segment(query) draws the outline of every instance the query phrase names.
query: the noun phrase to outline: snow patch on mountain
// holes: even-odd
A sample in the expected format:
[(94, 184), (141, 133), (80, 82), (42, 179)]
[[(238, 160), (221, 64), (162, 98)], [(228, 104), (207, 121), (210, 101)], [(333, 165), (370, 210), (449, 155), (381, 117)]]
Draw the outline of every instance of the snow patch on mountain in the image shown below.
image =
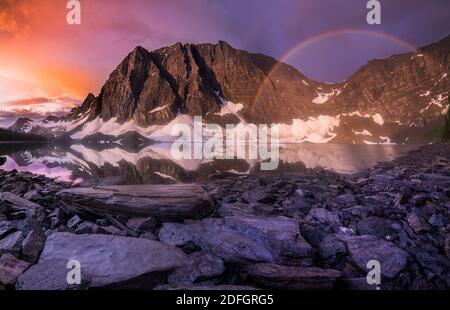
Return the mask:
[(443, 102), (444, 101), (448, 98), (448, 95), (441, 94), (437, 96), (432, 98), (426, 107), (425, 107), (418, 112), (421, 114), (430, 109), (433, 105), (438, 107), (439, 108), (444, 108), (441, 113), (444, 114), (447, 112), (447, 107), (444, 107)]
[(397, 143), (393, 143), (389, 137), (379, 136), (379, 140), (385, 140), (382, 142), (374, 142), (366, 140), (363, 140), (364, 143), (370, 145), (394, 145)]
[(165, 179), (168, 179), (178, 182), (175, 178), (169, 175), (159, 172), (153, 172), (154, 174), (159, 176)]
[[(331, 91), (327, 93), (325, 92), (320, 92), (316, 91), (316, 92), (318, 96), (311, 101), (314, 103), (319, 104), (323, 104), (327, 102), (332, 96), (337, 96), (343, 91), (340, 89), (332, 89)], [(321, 87), (317, 88), (320, 89), (321, 89)]]
[[(85, 124), (81, 130), (71, 135), (71, 138), (75, 140), (80, 140), (93, 134), (98, 133), (117, 137), (126, 133), (135, 131), (145, 137), (158, 141), (166, 141), (171, 135), (172, 129), (174, 125), (184, 123), (193, 126), (193, 120), (191, 116), (179, 114), (176, 118), (166, 125), (155, 125), (144, 128), (137, 125), (134, 120), (131, 120), (122, 124), (118, 123), (116, 118), (112, 118), (106, 122), (99, 117)], [(171, 137), (172, 141), (175, 137)]]
[(355, 135), (359, 135), (372, 136), (372, 132), (371, 134), (368, 130), (364, 129), (366, 130), (360, 131), (352, 130), (352, 131)]
[(301, 142), (322, 143), (326, 143), (332, 140), (336, 135), (333, 131), (334, 128), (339, 126), (340, 122), (339, 118), (325, 115), (321, 115), (317, 117), (311, 117), (306, 121), (299, 119), (294, 119), (291, 125), (287, 124), (278, 124), (279, 128), (280, 138), (281, 142)]
[(382, 126), (384, 124), (384, 120), (382, 116), (378, 113), (377, 113), (373, 115), (372, 118), (374, 122)]
[(233, 102), (225, 100), (226, 99), (221, 98), (223, 104), (221, 107), (221, 111), (217, 113), (214, 114), (216, 115), (223, 116), (229, 114), (233, 114), (239, 117), (237, 113), (244, 108), (243, 104), (237, 103), (239, 104), (234, 104)]
[(158, 107), (155, 108), (148, 112), (151, 113), (149, 114), (155, 113), (159, 111), (163, 110), (168, 107), (168, 104), (166, 104), (166, 105)]

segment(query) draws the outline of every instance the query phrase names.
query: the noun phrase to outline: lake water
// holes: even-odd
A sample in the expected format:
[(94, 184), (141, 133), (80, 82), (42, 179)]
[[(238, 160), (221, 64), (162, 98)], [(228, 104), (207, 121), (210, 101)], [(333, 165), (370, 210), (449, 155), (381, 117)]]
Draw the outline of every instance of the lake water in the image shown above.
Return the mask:
[(342, 173), (353, 173), (372, 166), (381, 161), (389, 161), (398, 156), (405, 154), (410, 150), (419, 147), (412, 145), (354, 145), (332, 144), (291, 144), (281, 145), (280, 154), (280, 163), (278, 169), (274, 171), (260, 171), (257, 160), (180, 160), (172, 158), (170, 150), (171, 145), (162, 143), (148, 146), (139, 150), (129, 150), (117, 147), (98, 147), (94, 148), (79, 144), (68, 145), (16, 144), (0, 144), (0, 155), (6, 156), (7, 161), (0, 169), (26, 171), (47, 176), (55, 179), (77, 183), (88, 180), (96, 180), (106, 178), (118, 184), (149, 184), (202, 181), (208, 179), (211, 175), (227, 173), (240, 174), (281, 174), (289, 172), (302, 172), (305, 168), (313, 168), (319, 166)]

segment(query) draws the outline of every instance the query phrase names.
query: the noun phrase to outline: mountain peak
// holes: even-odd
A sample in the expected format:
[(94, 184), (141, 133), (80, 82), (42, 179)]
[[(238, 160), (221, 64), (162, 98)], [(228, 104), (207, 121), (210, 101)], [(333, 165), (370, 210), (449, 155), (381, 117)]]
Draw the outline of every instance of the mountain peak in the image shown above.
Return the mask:
[(141, 46), (136, 46), (131, 53), (132, 54), (149, 54), (150, 52), (148, 50)]

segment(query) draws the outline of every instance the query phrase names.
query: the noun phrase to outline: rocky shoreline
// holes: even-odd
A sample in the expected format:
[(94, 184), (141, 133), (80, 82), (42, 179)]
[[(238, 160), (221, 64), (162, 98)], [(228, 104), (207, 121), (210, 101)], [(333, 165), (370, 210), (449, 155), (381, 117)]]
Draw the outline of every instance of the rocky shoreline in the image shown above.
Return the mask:
[[(71, 185), (40, 176), (14, 171), (0, 171), (0, 289), (83, 289), (106, 288), (165, 289), (376, 289), (377, 285), (367, 284), (367, 262), (377, 260), (381, 268), (381, 289), (450, 289), (450, 144), (427, 145), (389, 163), (380, 163), (373, 168), (354, 175), (342, 175), (316, 168), (301, 174), (286, 174), (282, 176), (216, 175), (202, 186), (213, 202), (210, 212), (199, 217), (177, 211), (171, 222), (156, 216), (139, 217), (113, 213), (106, 215), (78, 211), (72, 198), (68, 199), (60, 192), (71, 189)], [(72, 285), (67, 283), (67, 261), (73, 258), (81, 261), (81, 285)], [(95, 199), (108, 199), (107, 205), (125, 205), (116, 197), (99, 197)], [(144, 199), (137, 194), (129, 201)]]

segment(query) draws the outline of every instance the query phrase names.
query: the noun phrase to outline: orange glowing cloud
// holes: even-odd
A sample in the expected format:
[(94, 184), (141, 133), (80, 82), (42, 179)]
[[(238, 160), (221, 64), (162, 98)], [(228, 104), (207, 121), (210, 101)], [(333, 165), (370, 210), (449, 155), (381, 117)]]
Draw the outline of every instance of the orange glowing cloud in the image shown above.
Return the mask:
[(40, 97), (35, 98), (31, 98), (19, 100), (4, 102), (0, 103), (1, 112), (0, 114), (4, 116), (7, 115), (31, 115), (42, 116), (51, 114), (58, 115), (63, 114), (68, 112), (80, 103), (75, 99), (67, 97), (52, 98)]

